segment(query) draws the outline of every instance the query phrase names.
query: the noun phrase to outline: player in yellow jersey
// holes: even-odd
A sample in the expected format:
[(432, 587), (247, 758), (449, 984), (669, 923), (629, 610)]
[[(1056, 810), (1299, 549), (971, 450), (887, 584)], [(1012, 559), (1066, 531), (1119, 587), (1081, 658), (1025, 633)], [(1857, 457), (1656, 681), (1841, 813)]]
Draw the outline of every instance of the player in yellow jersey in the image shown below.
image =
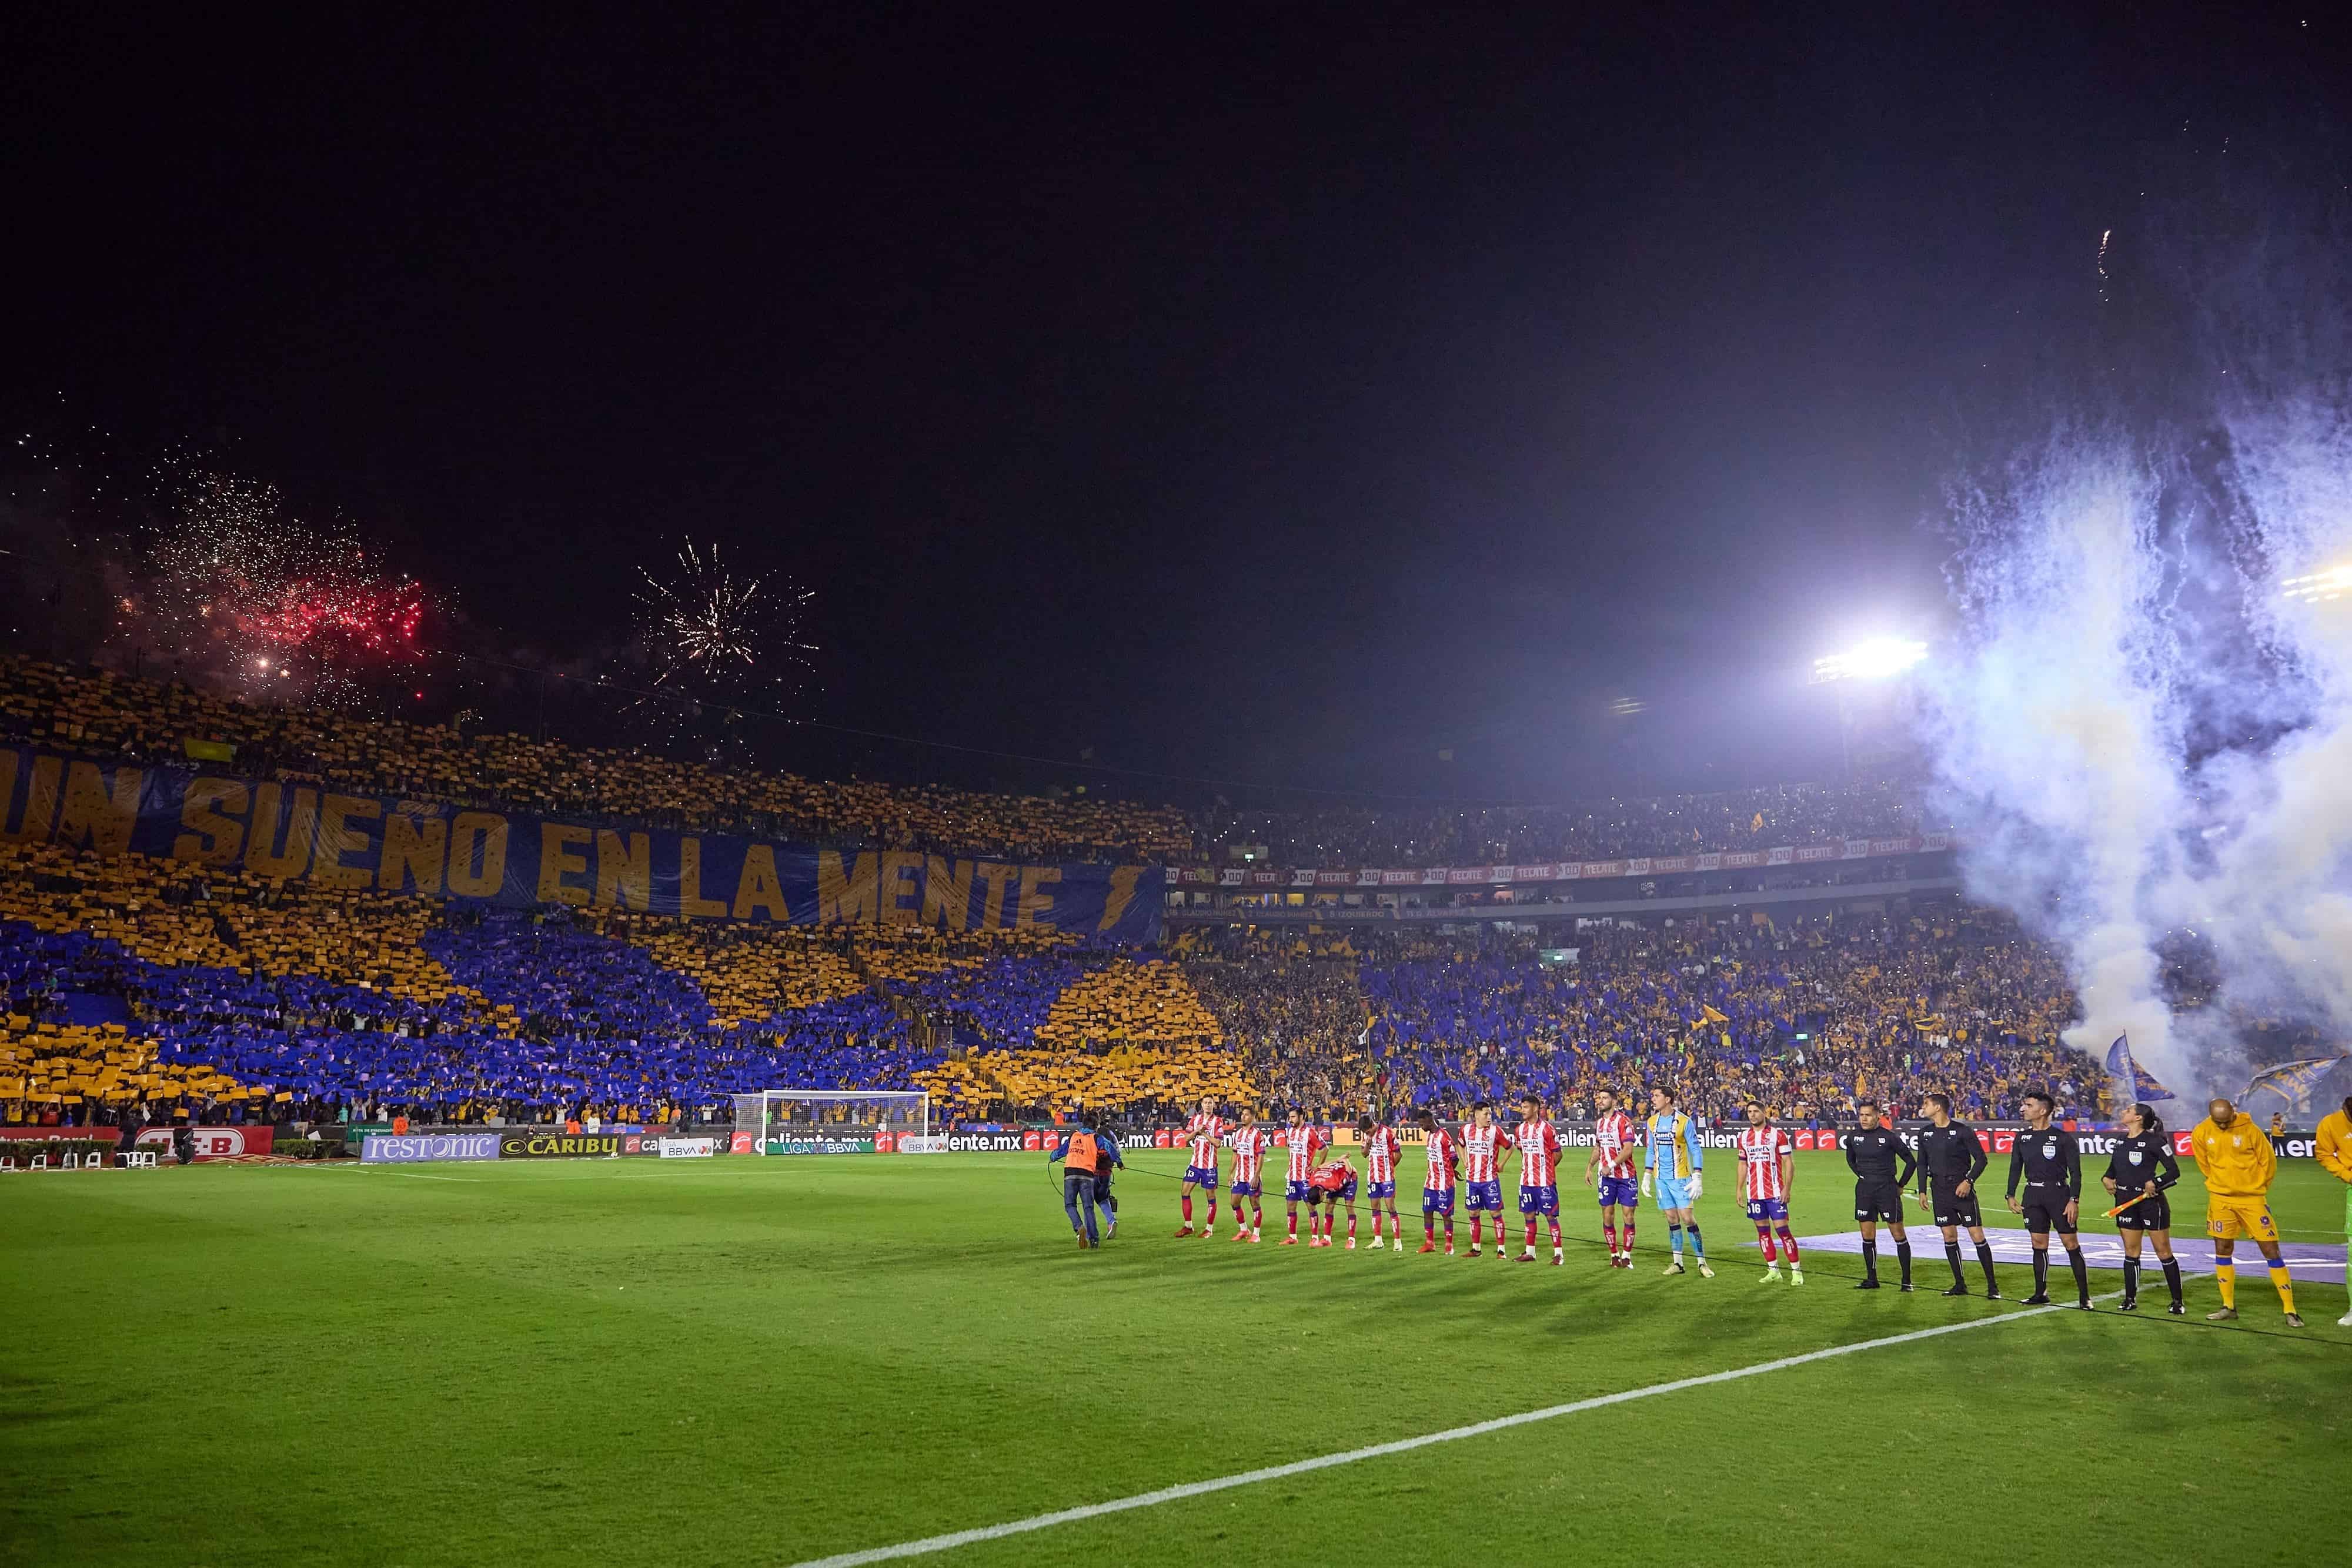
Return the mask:
[(2191, 1133), (2191, 1152), (2207, 1186), (2209, 1199), (2209, 1234), (2213, 1239), (2216, 1283), (2223, 1305), (2207, 1317), (2210, 1322), (2236, 1319), (2233, 1245), (2240, 1235), (2252, 1237), (2266, 1260), (2290, 1328), (2305, 1326), (2295, 1311), (2291, 1276), (2280, 1252), (2277, 1230), (2267, 1202), (2267, 1192), (2276, 1172), (2276, 1155), (2268, 1134), (2238, 1112), (2229, 1100), (2217, 1098), (2209, 1103), (2209, 1117)]
[[(2315, 1153), (2324, 1168), (2345, 1185), (2347, 1241), (2352, 1244), (2352, 1096), (2347, 1096), (2338, 1109), (2330, 1113), (2321, 1120), (2315, 1134)], [(2338, 1320), (2339, 1326), (2352, 1327), (2352, 1311)]]

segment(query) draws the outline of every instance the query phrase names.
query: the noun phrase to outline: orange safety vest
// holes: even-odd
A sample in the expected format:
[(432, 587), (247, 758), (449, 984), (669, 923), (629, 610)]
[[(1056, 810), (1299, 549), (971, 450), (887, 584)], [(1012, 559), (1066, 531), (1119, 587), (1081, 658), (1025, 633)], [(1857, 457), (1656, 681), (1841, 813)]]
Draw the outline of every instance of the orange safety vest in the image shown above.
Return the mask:
[(1066, 1166), (1070, 1169), (1090, 1175), (1096, 1173), (1098, 1158), (1097, 1144), (1092, 1134), (1084, 1132), (1072, 1134), (1066, 1156)]

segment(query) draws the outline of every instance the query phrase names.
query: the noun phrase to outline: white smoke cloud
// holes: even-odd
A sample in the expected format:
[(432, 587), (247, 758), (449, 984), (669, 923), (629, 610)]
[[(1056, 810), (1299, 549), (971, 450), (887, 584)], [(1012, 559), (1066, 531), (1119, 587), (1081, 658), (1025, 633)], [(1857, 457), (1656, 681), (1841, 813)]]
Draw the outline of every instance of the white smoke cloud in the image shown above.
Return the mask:
[[(1942, 806), (1965, 841), (1962, 867), (1972, 896), (2007, 907), (2068, 954), (2083, 1011), (2065, 1041), (2097, 1056), (2126, 1032), (2140, 1062), (2186, 1097), (2234, 1092), (2244, 1080), (2237, 1013), (2315, 1022), (2352, 1041), (2352, 593), (2328, 602), (2291, 597), (2288, 580), (2352, 561), (2352, 425), (2342, 384), (2307, 373), (2225, 376), (2248, 361), (2218, 352), (2204, 362), (2215, 391), (2169, 386), (2156, 413), (2063, 432), (1953, 496), (1951, 584), (1963, 630), (1925, 673), (1927, 734)], [(2210, 941), (2221, 980), (2210, 1005), (2176, 1016), (2166, 1003), (2159, 946), (2175, 932)]]

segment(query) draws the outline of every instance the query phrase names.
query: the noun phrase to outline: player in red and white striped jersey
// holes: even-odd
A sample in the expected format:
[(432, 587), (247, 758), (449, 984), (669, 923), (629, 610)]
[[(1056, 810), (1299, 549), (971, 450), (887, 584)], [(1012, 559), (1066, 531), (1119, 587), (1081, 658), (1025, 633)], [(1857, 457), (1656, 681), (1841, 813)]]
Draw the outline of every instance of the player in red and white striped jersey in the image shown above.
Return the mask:
[[(1308, 1197), (1314, 1168), (1314, 1156), (1329, 1144), (1304, 1110), (1294, 1107), (1290, 1113), (1285, 1137), (1289, 1162), (1286, 1189), (1288, 1231), (1283, 1245), (1297, 1245), (1298, 1205)], [(1324, 1245), (1328, 1239), (1318, 1236), (1310, 1224), (1309, 1245)]]
[(1491, 1211), (1495, 1218), (1496, 1258), (1507, 1256), (1507, 1237), (1499, 1174), (1501, 1155), (1510, 1147), (1510, 1134), (1495, 1122), (1492, 1105), (1482, 1100), (1475, 1104), (1471, 1122), (1464, 1127), (1459, 1140), (1465, 1166), (1463, 1182), (1465, 1207), (1471, 1214), (1470, 1257), (1480, 1255), (1481, 1214)]
[[(1256, 1124), (1254, 1113), (1244, 1107), (1240, 1113), (1237, 1125), (1225, 1139), (1234, 1156), (1229, 1188), (1237, 1227), (1234, 1240), (1258, 1242), (1262, 1226), (1262, 1166), (1265, 1154), (1273, 1145), (1272, 1134)], [(1245, 1222), (1242, 1211), (1242, 1199), (1246, 1196), (1251, 1201), (1251, 1215)]]
[(1793, 1139), (1788, 1132), (1773, 1124), (1764, 1105), (1751, 1099), (1745, 1107), (1748, 1125), (1736, 1135), (1736, 1153), (1740, 1164), (1742, 1193), (1748, 1217), (1756, 1226), (1759, 1248), (1768, 1264), (1765, 1283), (1780, 1279), (1774, 1239), (1774, 1227), (1785, 1245), (1793, 1282), (1802, 1284), (1799, 1248), (1789, 1223), (1788, 1201), (1793, 1171)]
[(1206, 1222), (1197, 1234), (1205, 1239), (1213, 1229), (1217, 1209), (1219, 1181), (1219, 1152), (1222, 1140), (1231, 1127), (1216, 1112), (1216, 1103), (1213, 1097), (1202, 1097), (1198, 1113), (1190, 1118), (1184, 1130), (1191, 1155), (1179, 1193), (1183, 1224), (1175, 1235), (1180, 1238), (1192, 1235), (1193, 1193), (1195, 1186), (1204, 1187), (1209, 1197)]
[(1536, 1261), (1535, 1244), (1538, 1214), (1548, 1218), (1555, 1267), (1564, 1263), (1557, 1179), (1561, 1143), (1540, 1098), (1530, 1093), (1522, 1101), (1523, 1119), (1510, 1137), (1520, 1154), (1518, 1207), (1525, 1224), (1525, 1244), (1519, 1261)]
[(1424, 1135), (1427, 1160), (1423, 1199), (1424, 1241), (1420, 1253), (1435, 1252), (1435, 1226), (1438, 1216), (1444, 1216), (1446, 1255), (1454, 1253), (1454, 1218), (1458, 1147), (1452, 1134), (1438, 1124), (1433, 1113), (1425, 1110), (1416, 1117)]
[(1605, 1089), (1595, 1091), (1594, 1148), (1587, 1163), (1586, 1184), (1596, 1188), (1610, 1250), (1611, 1267), (1630, 1268), (1634, 1241), (1635, 1215), (1639, 1194), (1634, 1160), (1642, 1143), (1641, 1125), (1620, 1107), (1614, 1092)]
[(1357, 1124), (1360, 1141), (1365, 1150), (1372, 1225), (1371, 1249), (1381, 1249), (1381, 1215), (1385, 1207), (1391, 1242), (1402, 1252), (1402, 1234), (1395, 1203), (1396, 1166), (1402, 1145), (1397, 1129), (1367, 1114), (1359, 1117)]

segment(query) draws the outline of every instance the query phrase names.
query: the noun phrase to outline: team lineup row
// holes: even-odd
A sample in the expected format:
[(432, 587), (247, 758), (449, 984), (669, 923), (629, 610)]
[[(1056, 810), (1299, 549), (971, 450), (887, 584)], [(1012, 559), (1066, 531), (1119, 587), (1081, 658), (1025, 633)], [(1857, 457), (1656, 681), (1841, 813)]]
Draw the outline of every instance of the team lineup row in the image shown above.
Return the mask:
[[(1959, 1238), (1967, 1232), (1990, 1299), (2001, 1298), (1991, 1249), (1984, 1234), (1978, 1186), (1990, 1162), (1983, 1138), (1952, 1116), (1947, 1096), (1928, 1094), (1916, 1152), (1867, 1099), (1840, 1142), (1853, 1176), (1864, 1273), (1856, 1289), (1879, 1290), (1877, 1228), (1887, 1226), (1905, 1292), (1915, 1289), (1904, 1201), (1911, 1190), (1940, 1232), (1953, 1281), (1945, 1296), (1970, 1295)], [(1496, 1259), (1510, 1255), (1501, 1178), (1505, 1155), (1519, 1155), (1517, 1208), (1525, 1228), (1518, 1262), (1536, 1262), (1538, 1219), (1548, 1222), (1553, 1265), (1565, 1263), (1558, 1180), (1564, 1144), (1542, 1101), (1529, 1097), (1515, 1127), (1498, 1124), (1492, 1103), (1480, 1102), (1457, 1131), (1419, 1113), (1428, 1163), (1421, 1203), (1423, 1252), (1454, 1254), (1456, 1200), (1470, 1216), (1469, 1255), (1480, 1256), (1491, 1214)], [(1651, 1089), (1648, 1116), (1637, 1123), (1607, 1090), (1597, 1093), (1584, 1183), (1597, 1193), (1612, 1268), (1632, 1268), (1639, 1200), (1651, 1197), (1670, 1232), (1668, 1274), (1714, 1277), (1693, 1207), (1705, 1193), (1701, 1131), (1667, 1087)], [(2251, 1239), (2264, 1259), (2289, 1327), (2303, 1327), (2267, 1198), (2277, 1162), (2270, 1138), (2226, 1100), (2215, 1100), (2189, 1139), (2204, 1183), (2220, 1306), (2210, 1321), (2235, 1319), (2234, 1243)], [(1344, 1207), (1347, 1249), (1357, 1247), (1357, 1199), (1368, 1183), (1372, 1249), (1407, 1246), (1396, 1197), (1400, 1129), (1367, 1114), (1355, 1123), (1367, 1168), (1361, 1177), (1346, 1157), (1318, 1160), (1333, 1145), (1321, 1124), (1294, 1109), (1284, 1130), (1288, 1247), (1299, 1244), (1299, 1210), (1306, 1206), (1307, 1247), (1330, 1247)], [(2072, 1273), (2079, 1310), (2094, 1308), (2078, 1233), (2084, 1183), (2079, 1141), (2055, 1120), (2054, 1097), (2034, 1090), (2023, 1096), (2027, 1127), (2012, 1143), (2005, 1197), (2030, 1234), (2035, 1287), (2025, 1304), (2049, 1303), (2050, 1238), (2056, 1235)], [(2168, 1193), (2181, 1176), (2168, 1134), (2152, 1108), (2130, 1106), (2102, 1181), (2125, 1251), (2123, 1311), (2137, 1311), (2143, 1249), (2151, 1249), (2168, 1286), (2170, 1313), (2185, 1312)], [(1214, 1233), (1221, 1183), (1232, 1199), (1235, 1242), (1262, 1239), (1263, 1162), (1276, 1135), (1246, 1112), (1229, 1121), (1206, 1099), (1186, 1125), (1189, 1163), (1181, 1181), (1180, 1239)], [(1802, 1285), (1801, 1249), (1788, 1220), (1796, 1144), (1753, 1100), (1733, 1146), (1739, 1191), (1767, 1267), (1764, 1280)], [(1081, 1247), (1095, 1244), (1094, 1195), (1108, 1202), (1109, 1171), (1120, 1155), (1108, 1135), (1078, 1130), (1051, 1157), (1071, 1161), (1065, 1203)], [(2352, 1102), (2320, 1124), (2321, 1163), (2352, 1190)], [(1194, 1228), (1195, 1191), (1207, 1197), (1206, 1222)]]

